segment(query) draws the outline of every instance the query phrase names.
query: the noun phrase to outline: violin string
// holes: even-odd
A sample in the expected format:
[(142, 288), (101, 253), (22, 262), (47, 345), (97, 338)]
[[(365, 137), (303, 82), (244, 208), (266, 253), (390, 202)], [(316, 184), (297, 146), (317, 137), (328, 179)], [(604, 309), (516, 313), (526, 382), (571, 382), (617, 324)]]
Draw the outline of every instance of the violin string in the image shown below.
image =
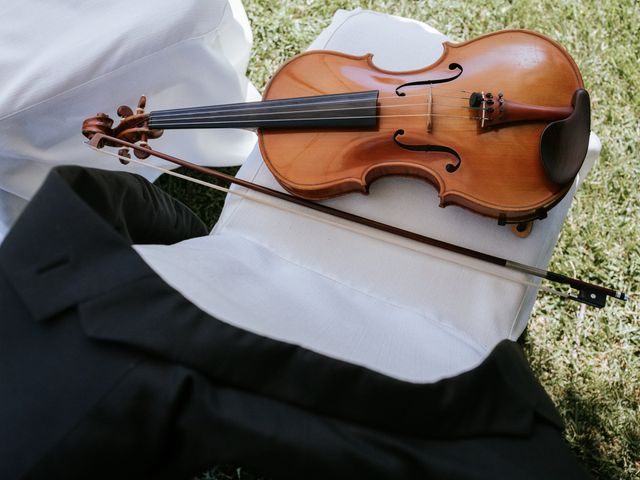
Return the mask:
[[(469, 128), (452, 128), (450, 127), (442, 130), (441, 131), (453, 132), (451, 131), (460, 132), (477, 132), (477, 127)], [(132, 125), (130, 128), (140, 127), (144, 127), (146, 120), (144, 117)], [(379, 127), (376, 131), (397, 131), (398, 127), (391, 127), (383, 128)], [(478, 117), (471, 117), (453, 116), (449, 117), (456, 118), (462, 118), (481, 119)], [(164, 126), (162, 127), (154, 125), (153, 129), (171, 128), (171, 126)], [(180, 126), (184, 126), (187, 124), (180, 124)], [(209, 122), (204, 122), (203, 125), (207, 124)], [(343, 117), (333, 117), (336, 118), (345, 118)], [(362, 118), (361, 116), (356, 118)]]
[[(457, 93), (465, 93), (470, 94), (475, 92), (463, 89), (449, 88), (443, 85), (431, 84), (424, 84), (422, 85), (414, 85), (409, 88), (416, 89), (429, 89), (434, 91), (439, 91)], [(389, 96), (395, 97), (398, 94), (394, 93)], [(407, 94), (404, 96), (408, 96), (411, 94)]]
[(332, 112), (341, 111), (345, 111), (362, 110), (376, 108), (406, 108), (432, 105), (432, 107), (443, 107), (449, 109), (460, 108), (477, 111), (486, 111), (486, 108), (472, 107), (463, 105), (441, 104), (425, 102), (420, 103), (389, 105), (380, 105), (375, 107), (367, 106), (335, 108), (284, 111), (268, 112), (264, 113), (256, 110), (248, 113), (238, 113), (223, 115), (216, 115), (221, 112), (216, 112), (212, 115), (207, 112), (201, 112), (189, 114), (179, 114), (172, 116), (164, 116), (158, 117), (154, 114), (152, 119), (154, 124), (165, 122), (179, 121), (184, 120), (213, 120), (217, 118), (229, 118), (259, 116), (272, 115), (280, 115), (304, 113)]
[[(453, 128), (449, 125), (448, 128), (439, 129), (440, 132), (477, 132), (477, 127), (467, 128)], [(397, 131), (399, 127), (378, 127), (375, 132), (388, 131)], [(144, 127), (146, 120), (142, 119), (132, 125), (132, 128), (139, 127)], [(170, 128), (173, 126), (171, 125), (160, 126), (155, 124), (151, 130), (156, 129), (160, 130), (164, 128)], [(452, 118), (461, 118), (480, 119), (479, 117), (448, 116)], [(191, 124), (177, 124), (181, 126), (189, 125), (191, 129), (197, 127), (191, 127)], [(204, 122), (198, 125), (206, 125), (210, 122)], [(529, 145), (534, 148), (537, 144), (533, 144)], [(504, 142), (496, 142), (496, 144), (504, 144)], [(333, 119), (338, 118), (346, 118), (344, 117), (333, 117)], [(528, 144), (521, 143), (523, 146)], [(307, 119), (311, 121), (316, 119)], [(431, 116), (435, 116), (435, 114), (431, 114)], [(364, 117), (356, 117), (360, 119)], [(304, 131), (300, 130), (303, 134)]]
[(424, 85), (415, 85), (411, 87), (415, 89), (424, 88), (432, 89), (434, 91), (454, 92), (457, 93), (466, 93), (471, 94), (475, 91), (471, 91), (462, 89), (448, 88), (444, 85), (440, 86), (431, 84), (426, 84)]
[[(261, 124), (267, 122), (295, 122), (314, 121), (337, 120), (363, 119), (372, 118), (388, 118), (411, 117), (437, 117), (460, 118), (475, 120), (481, 120), (483, 117), (470, 117), (457, 115), (437, 114), (432, 113), (430, 114), (427, 113), (423, 114), (393, 114), (362, 116), (341, 116), (331, 117), (295, 118), (271, 119), (262, 119), (254, 121)], [(203, 126), (208, 125), (218, 124), (251, 123), (251, 120), (226, 120), (222, 121), (205, 121), (199, 122), (177, 123), (158, 121), (153, 123), (152, 129), (157, 129), (170, 128), (178, 126), (183, 127), (191, 127), (199, 125)]]
[[(282, 108), (278, 105), (269, 105), (270, 100), (263, 100), (263, 101), (239, 103), (237, 104), (224, 104), (195, 107), (190, 107), (178, 109), (160, 110), (151, 113), (161, 116), (166, 115), (177, 114), (181, 111), (188, 114), (190, 110), (211, 108), (216, 109), (233, 106), (234, 107), (224, 111), (236, 111), (242, 107), (250, 108), (251, 106), (265, 109), (272, 108)], [(425, 97), (429, 92), (423, 93), (407, 94), (400, 96), (396, 94), (386, 95), (379, 95), (377, 99), (402, 99), (414, 97)], [(315, 103), (318, 105), (337, 103), (362, 102), (362, 98), (339, 99), (325, 100)], [(469, 97), (450, 96), (442, 95), (435, 95), (434, 98), (448, 98), (459, 99), (468, 101)], [(291, 97), (293, 98), (276, 99), (272, 99), (273, 101), (311, 98), (309, 97)]]
[[(150, 112), (154, 119), (177, 118), (184, 116), (189, 119), (193, 115), (197, 115), (218, 114), (227, 112), (231, 112), (232, 115), (224, 115), (224, 116), (261, 114), (265, 115), (270, 113), (261, 113), (266, 110), (281, 109), (296, 106), (304, 106), (304, 104), (290, 105), (270, 105), (267, 100), (264, 105), (259, 102), (250, 102), (242, 104), (233, 104), (234, 108), (222, 108), (229, 105), (213, 105), (209, 107), (196, 107), (183, 109), (164, 111), (162, 110)], [(347, 99), (343, 100), (330, 100), (309, 104), (309, 106), (324, 106), (333, 104), (362, 103), (363, 99)], [(362, 106), (360, 107), (349, 107), (330, 109), (292, 110), (291, 113), (324, 111), (331, 110), (348, 110), (362, 108), (373, 108), (369, 106)], [(375, 105), (378, 107), (399, 107), (428, 105), (429, 101), (420, 103), (389, 105)], [(432, 103), (435, 106), (445, 106), (480, 110), (480, 108), (467, 105), (438, 104)], [(424, 98), (424, 95), (408, 95), (405, 97), (394, 97), (397, 99), (419, 96)], [(469, 98), (461, 97), (444, 97), (466, 100)], [(280, 111), (270, 114), (277, 114), (290, 113), (286, 111)], [(238, 114), (238, 112), (248, 111), (249, 113)], [(435, 96), (432, 98), (440, 98), (443, 96)], [(390, 97), (378, 97), (381, 98), (392, 98)]]
[(376, 234), (373, 229), (369, 231), (346, 223), (342, 223), (316, 214), (312, 214), (300, 209), (291, 208), (281, 203), (255, 195), (254, 192), (245, 192), (238, 189), (233, 189), (220, 186), (161, 167), (148, 162), (126, 157), (114, 152), (105, 151), (92, 146), (85, 142), (90, 148), (102, 154), (114, 157), (120, 160), (155, 169), (163, 173), (212, 189), (228, 194), (232, 194), (256, 203), (317, 221), (340, 228), (403, 248), (467, 268), (511, 282), (516, 283), (564, 298), (575, 298), (575, 295), (546, 287), (540, 284), (512, 276), (506, 275), (459, 260), (450, 256), (440, 255), (428, 248), (419, 248), (411, 246), (390, 235)]

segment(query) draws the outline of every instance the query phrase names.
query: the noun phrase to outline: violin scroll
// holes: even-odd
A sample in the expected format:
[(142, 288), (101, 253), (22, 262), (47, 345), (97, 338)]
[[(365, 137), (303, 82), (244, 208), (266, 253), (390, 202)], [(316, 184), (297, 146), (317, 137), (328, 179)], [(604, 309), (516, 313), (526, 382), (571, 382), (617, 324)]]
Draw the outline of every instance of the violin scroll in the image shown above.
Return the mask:
[[(139, 145), (149, 149), (148, 140), (158, 138), (163, 134), (163, 130), (149, 128), (149, 114), (145, 113), (146, 100), (146, 96), (141, 96), (137, 106), (135, 112), (128, 106), (124, 105), (120, 106), (117, 110), (117, 114), (121, 119), (119, 124), (112, 129), (114, 121), (109, 116), (102, 112), (98, 113), (93, 117), (88, 118), (83, 121), (82, 130), (83, 135), (89, 139), (98, 133), (117, 138), (132, 143), (141, 143)], [(120, 146), (105, 140), (98, 145), (98, 149), (107, 146)], [(135, 150), (134, 153), (140, 159), (148, 158), (149, 154)], [(121, 156), (130, 157), (128, 149), (122, 149), (118, 152)]]

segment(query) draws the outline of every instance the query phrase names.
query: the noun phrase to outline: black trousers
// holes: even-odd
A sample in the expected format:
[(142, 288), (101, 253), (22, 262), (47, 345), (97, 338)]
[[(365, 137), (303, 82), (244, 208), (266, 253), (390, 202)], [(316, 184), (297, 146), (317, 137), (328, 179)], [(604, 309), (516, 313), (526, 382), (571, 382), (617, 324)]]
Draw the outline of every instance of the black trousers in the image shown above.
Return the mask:
[(289, 344), (241, 330), (205, 314), (160, 279), (131, 248), (131, 243), (172, 243), (207, 233), (203, 224), (186, 207), (137, 176), (75, 167), (55, 168), (0, 247), (0, 479), (27, 478), (120, 478), (187, 479), (218, 463), (235, 463), (275, 479), (380, 478), (584, 478), (586, 474), (563, 443), (559, 414), (531, 372), (518, 345), (509, 341), (501, 342), (481, 365), (466, 373), (431, 384), (408, 383)]

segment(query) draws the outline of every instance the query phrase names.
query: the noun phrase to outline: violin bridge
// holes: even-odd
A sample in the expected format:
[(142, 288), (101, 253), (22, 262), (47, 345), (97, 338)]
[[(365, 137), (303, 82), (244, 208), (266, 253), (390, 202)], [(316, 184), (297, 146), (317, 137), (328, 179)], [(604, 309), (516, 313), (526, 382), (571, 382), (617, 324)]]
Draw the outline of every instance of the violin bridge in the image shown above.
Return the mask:
[(427, 102), (427, 133), (431, 133), (433, 129), (433, 96), (432, 87), (433, 86), (429, 85), (429, 92)]

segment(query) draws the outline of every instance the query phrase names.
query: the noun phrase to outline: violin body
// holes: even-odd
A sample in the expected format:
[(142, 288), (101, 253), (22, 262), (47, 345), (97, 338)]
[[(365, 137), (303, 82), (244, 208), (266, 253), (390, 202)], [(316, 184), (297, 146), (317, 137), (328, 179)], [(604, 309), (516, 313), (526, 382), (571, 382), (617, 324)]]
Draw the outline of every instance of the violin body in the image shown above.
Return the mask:
[[(297, 196), (317, 200), (357, 191), (366, 193), (374, 180), (387, 175), (408, 175), (426, 180), (437, 188), (441, 206), (454, 204), (505, 222), (520, 222), (545, 217), (547, 211), (561, 199), (570, 187), (571, 181), (555, 182), (546, 174), (541, 157), (541, 138), (551, 119), (560, 119), (571, 115), (573, 94), (583, 87), (581, 75), (574, 61), (559, 44), (539, 34), (522, 30), (495, 32), (460, 44), (444, 43), (444, 52), (436, 62), (423, 69), (400, 72), (387, 71), (376, 66), (372, 55), (352, 56), (336, 52), (316, 51), (301, 54), (282, 66), (268, 84), (263, 99), (268, 100), (376, 90), (378, 94), (378, 122), (375, 127), (363, 129), (300, 129), (262, 128), (258, 130), (260, 148), (266, 164), (285, 189)], [(468, 108), (470, 92), (493, 92), (495, 110), (499, 110), (498, 97), (525, 107), (524, 114), (513, 107), (506, 113), (514, 113), (514, 120), (482, 127), (478, 109)], [(431, 79), (448, 79), (460, 71), (454, 80), (430, 85), (408, 85), (398, 92), (398, 86)], [(581, 165), (588, 144), (588, 128), (581, 133), (582, 147)], [(442, 146), (443, 150), (410, 150), (411, 146)]]

